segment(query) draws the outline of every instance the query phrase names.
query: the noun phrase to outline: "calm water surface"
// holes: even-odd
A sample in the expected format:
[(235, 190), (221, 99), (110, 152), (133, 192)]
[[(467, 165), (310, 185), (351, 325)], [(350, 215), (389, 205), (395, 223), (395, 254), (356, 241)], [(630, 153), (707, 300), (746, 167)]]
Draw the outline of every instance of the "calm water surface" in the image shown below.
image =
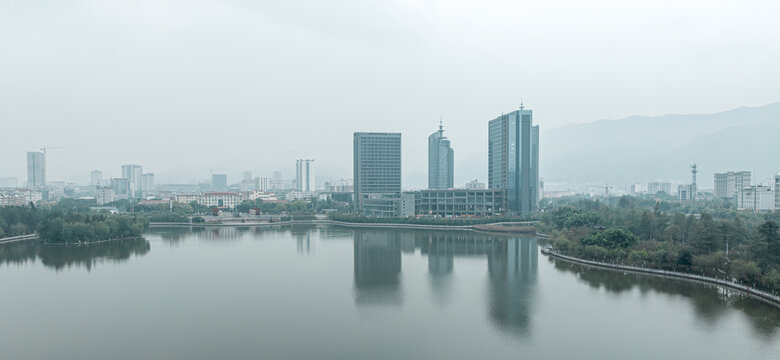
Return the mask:
[(699, 284), (586, 268), (541, 257), (536, 239), (494, 236), (473, 233), (393, 230), (356, 230), (338, 227), (226, 228), (198, 229), (155, 229), (141, 239), (78, 247), (53, 246), (30, 242), (0, 245), (0, 359), (505, 359), (780, 359), (780, 310), (746, 297)]

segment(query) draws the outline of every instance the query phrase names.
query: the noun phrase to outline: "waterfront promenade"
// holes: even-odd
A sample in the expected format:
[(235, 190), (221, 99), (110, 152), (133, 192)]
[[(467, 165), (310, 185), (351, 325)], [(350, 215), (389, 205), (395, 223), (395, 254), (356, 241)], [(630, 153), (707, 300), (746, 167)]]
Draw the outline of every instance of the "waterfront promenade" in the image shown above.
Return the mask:
[(619, 271), (626, 271), (651, 275), (675, 278), (716, 285), (736, 290), (780, 308), (780, 296), (756, 289), (746, 285), (731, 281), (693, 274), (662, 270), (599, 262), (577, 258), (561, 254), (550, 248), (543, 248), (541, 251), (542, 254), (566, 261), (601, 268)]

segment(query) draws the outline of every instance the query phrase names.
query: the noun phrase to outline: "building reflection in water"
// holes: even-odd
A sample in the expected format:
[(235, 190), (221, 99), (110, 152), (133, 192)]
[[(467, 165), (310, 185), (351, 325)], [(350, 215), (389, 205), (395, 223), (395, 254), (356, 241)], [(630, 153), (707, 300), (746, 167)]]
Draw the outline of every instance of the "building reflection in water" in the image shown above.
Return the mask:
[(19, 264), (39, 259), (44, 266), (58, 270), (72, 266), (79, 267), (83, 266), (89, 271), (97, 264), (101, 262), (125, 262), (132, 256), (144, 256), (150, 251), (150, 245), (148, 241), (141, 237), (86, 245), (46, 245), (39, 241), (26, 241), (0, 245), (0, 264)]
[(355, 230), (354, 235), (354, 280), (355, 302), (359, 305), (381, 305), (402, 304), (402, 297), (400, 283), (402, 241), (399, 232), (387, 231)]
[(535, 238), (527, 239), (512, 238), (496, 243), (492, 250), (488, 254), (488, 267), (490, 282), (489, 290), (490, 294), (490, 316), (498, 326), (507, 331), (521, 335), (529, 335), (530, 331), (532, 309), (535, 297), (535, 286), (537, 277), (538, 261), (538, 245)]
[(527, 335), (530, 330), (538, 263), (538, 245), (535, 238), (514, 238), (502, 236), (492, 236), (467, 232), (393, 231), (381, 230), (355, 230), (354, 235), (354, 267), (356, 304), (400, 304), (402, 299), (402, 253), (413, 253), (419, 248), (422, 255), (427, 257), (429, 281), (435, 302), (441, 306), (452, 300), (451, 290), (456, 257), (487, 258), (487, 269), (489, 276), (489, 300), (488, 311), (490, 319), (501, 329), (519, 335)]

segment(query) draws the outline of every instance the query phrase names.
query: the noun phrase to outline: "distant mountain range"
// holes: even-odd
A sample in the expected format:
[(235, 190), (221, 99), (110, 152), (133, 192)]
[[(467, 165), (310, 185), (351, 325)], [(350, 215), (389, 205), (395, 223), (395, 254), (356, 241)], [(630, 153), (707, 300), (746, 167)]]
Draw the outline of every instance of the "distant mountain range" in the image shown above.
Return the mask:
[(689, 164), (696, 162), (699, 170), (698, 181), (700, 188), (712, 187), (713, 173), (734, 170), (751, 170), (758, 181), (767, 181), (772, 173), (780, 172), (780, 102), (760, 107), (743, 107), (720, 113), (704, 115), (667, 115), (655, 117), (634, 116), (617, 120), (603, 120), (590, 123), (568, 125), (541, 133), (541, 175), (549, 182), (621, 184), (642, 183), (655, 179), (666, 179), (686, 181), (690, 179)]

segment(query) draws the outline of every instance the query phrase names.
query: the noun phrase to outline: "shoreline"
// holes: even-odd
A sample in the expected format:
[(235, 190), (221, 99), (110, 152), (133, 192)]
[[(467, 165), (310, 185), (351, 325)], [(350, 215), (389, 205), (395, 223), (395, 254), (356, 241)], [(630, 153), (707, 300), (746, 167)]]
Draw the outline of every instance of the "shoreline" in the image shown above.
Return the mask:
[(434, 230), (466, 231), (487, 232), (495, 234), (514, 235), (525, 235), (544, 236), (533, 231), (525, 229), (522, 231), (502, 231), (497, 229), (493, 230), (484, 227), (490, 225), (498, 226), (504, 223), (464, 225), (437, 225), (415, 224), (389, 223), (356, 223), (322, 219), (324, 220), (294, 220), (282, 222), (270, 223), (263, 222), (231, 223), (223, 223), (219, 224), (209, 223), (149, 223), (150, 228), (159, 227), (221, 227), (225, 226), (230, 227), (259, 227), (309, 224), (310, 225), (321, 225), (319, 224), (359, 228), (392, 228), (411, 229)]
[(135, 236), (118, 238), (102, 240), (85, 242), (73, 242), (65, 243), (45, 242), (41, 243), (45, 245), (64, 246), (73, 246), (90, 245), (111, 242), (132, 239), (141, 238), (140, 234), (139, 236)]
[(742, 293), (776, 307), (780, 309), (780, 296), (775, 295), (743, 285), (720, 279), (698, 275), (657, 269), (636, 267), (624, 265), (619, 265), (599, 262), (577, 258), (561, 254), (546, 248), (542, 248), (541, 253), (547, 256), (569, 262), (608, 270), (629, 272), (647, 275), (679, 279), (687, 281), (703, 283), (725, 287)]

